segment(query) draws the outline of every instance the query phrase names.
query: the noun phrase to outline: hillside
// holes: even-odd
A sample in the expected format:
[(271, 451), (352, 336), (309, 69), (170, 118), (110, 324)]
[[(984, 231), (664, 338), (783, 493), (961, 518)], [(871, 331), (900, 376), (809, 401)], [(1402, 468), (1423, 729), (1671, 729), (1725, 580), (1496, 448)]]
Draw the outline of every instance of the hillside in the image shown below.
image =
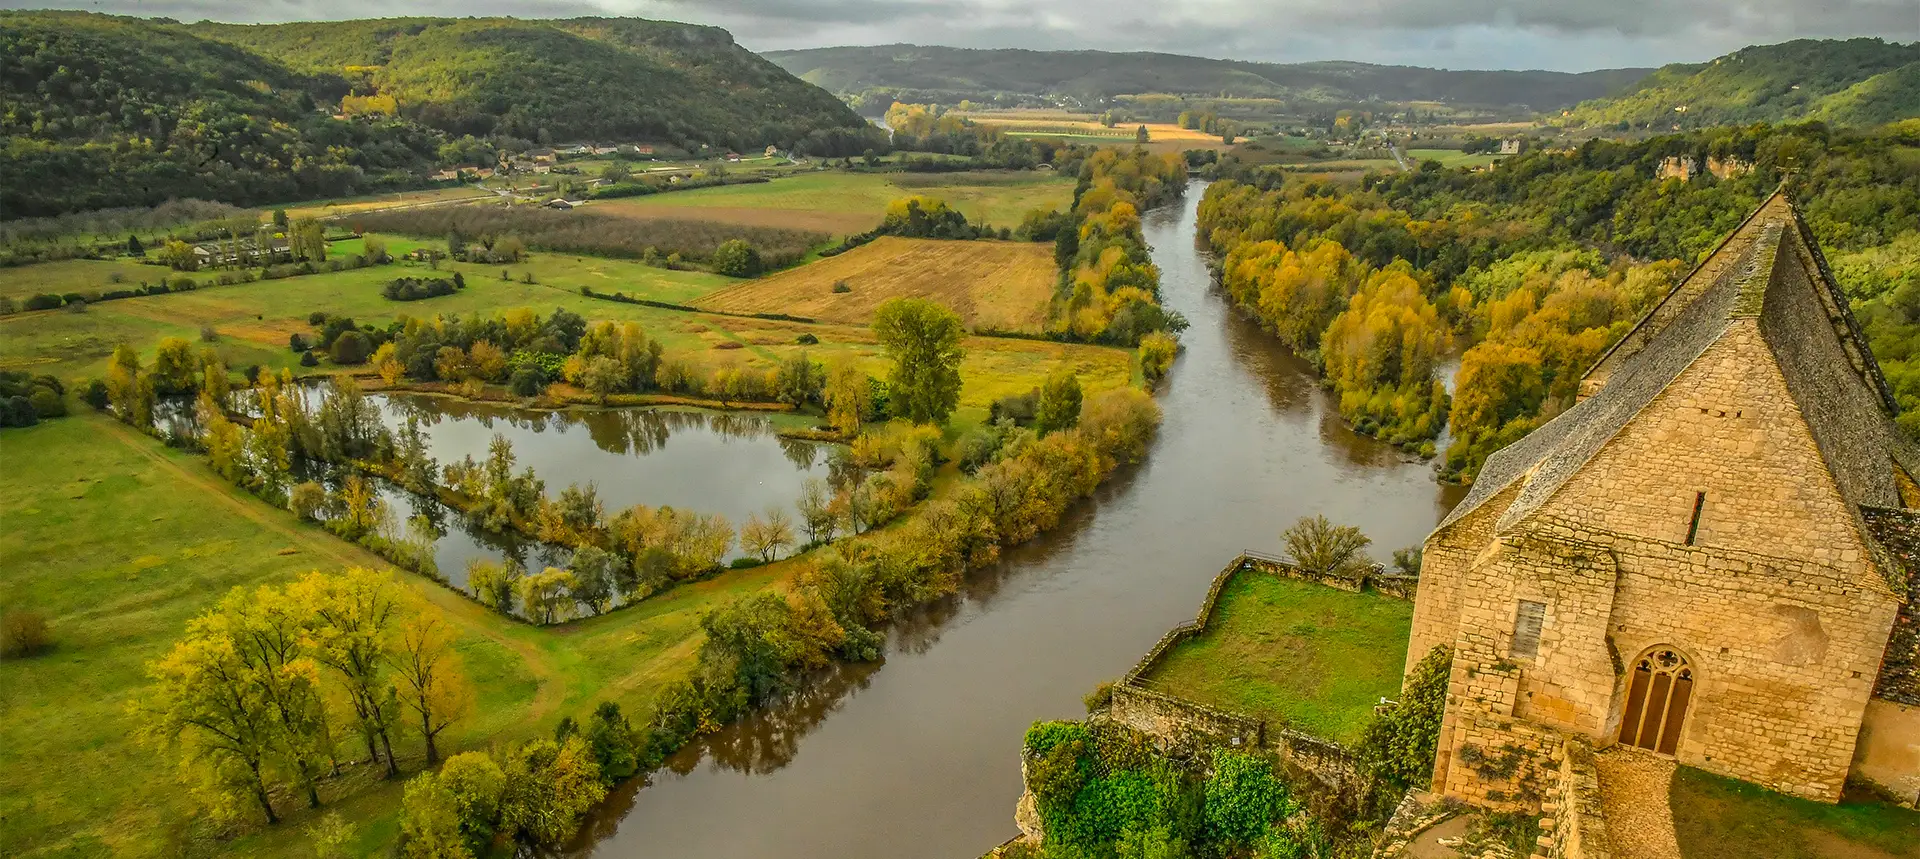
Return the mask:
[(0, 178), (0, 213), (9, 218), (118, 206), (148, 206), (176, 197), (252, 203), (341, 194), (412, 182), (431, 165), (440, 142), (435, 134), (403, 122), (337, 122), (319, 108), (346, 92), (344, 81), (301, 74), (267, 58), (151, 21), (78, 13), (0, 13)]
[(775, 65), (737, 45), (725, 29), (637, 19), (542, 20), (409, 18), (268, 25), (196, 24), (193, 32), (279, 58), (302, 72), (343, 76), (359, 91), (394, 96), (403, 115), (452, 133), (508, 135), (529, 140), (650, 140), (735, 148), (794, 141), (812, 134), (857, 131), (865, 124), (830, 94), (794, 78)]
[(1324, 104), (1355, 103), (1375, 99), (1390, 101), (1435, 101), (1487, 105), (1525, 105), (1543, 111), (1603, 95), (1642, 77), (1647, 69), (1618, 69), (1575, 74), (1540, 71), (1454, 71), (1348, 62), (1273, 64), (1151, 53), (1117, 53), (1094, 51), (975, 50), (932, 46), (888, 45), (769, 52), (766, 57), (812, 83), (845, 96), (876, 90), (911, 90), (941, 94), (953, 100), (1008, 94), (1069, 97), (1091, 101), (1127, 94), (1160, 93), (1281, 99)]
[[(251, 26), (198, 24), (72, 12), (0, 12), (0, 218), (30, 217), (109, 207), (144, 206), (187, 197), (247, 205), (349, 195), (420, 185), (435, 168), (467, 159), (475, 146), (442, 147), (458, 135), (490, 136), (508, 148), (568, 140), (639, 141), (734, 149), (812, 140), (811, 152), (844, 154), (870, 147), (868, 125), (837, 99), (735, 44), (724, 29), (633, 19), (584, 19), (532, 22), (503, 19), (402, 19)], [(374, 109), (352, 119), (334, 118), (349, 94)]]
[(1865, 38), (1848, 40), (1798, 40), (1774, 45), (1745, 48), (1703, 64), (1666, 65), (1619, 95), (1581, 103), (1557, 122), (1570, 126), (1667, 129), (1703, 128), (1721, 124), (1819, 119), (1837, 124), (1874, 125), (1920, 115), (1920, 43), (1906, 44)]

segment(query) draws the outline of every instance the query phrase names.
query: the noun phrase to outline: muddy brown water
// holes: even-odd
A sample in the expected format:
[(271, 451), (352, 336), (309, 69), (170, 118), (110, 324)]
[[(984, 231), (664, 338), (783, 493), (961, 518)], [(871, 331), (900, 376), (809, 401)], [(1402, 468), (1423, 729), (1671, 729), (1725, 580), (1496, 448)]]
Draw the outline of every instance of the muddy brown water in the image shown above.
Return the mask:
[(1212, 577), (1244, 548), (1278, 551), (1280, 530), (1298, 518), (1317, 513), (1362, 527), (1373, 539), (1376, 558), (1420, 541), (1464, 490), (1435, 484), (1430, 465), (1348, 431), (1304, 364), (1235, 313), (1211, 281), (1193, 237), (1202, 184), (1195, 182), (1181, 203), (1148, 213), (1144, 229), (1162, 273), (1166, 303), (1190, 319), (1185, 347), (1159, 397), (1167, 417), (1145, 465), (1122, 473), (1051, 533), (970, 577), (961, 594), (908, 616), (892, 628), (884, 663), (837, 667), (788, 700), (681, 751), (659, 774), (622, 786), (590, 820), (568, 855), (579, 857), (793, 857), (797, 859), (893, 859), (904, 856), (970, 859), (1015, 834), (1012, 816), (1021, 789), (1018, 754), (1024, 731), (1034, 720), (1082, 716), (1081, 697), (1098, 682), (1118, 677), (1171, 626), (1192, 617)]

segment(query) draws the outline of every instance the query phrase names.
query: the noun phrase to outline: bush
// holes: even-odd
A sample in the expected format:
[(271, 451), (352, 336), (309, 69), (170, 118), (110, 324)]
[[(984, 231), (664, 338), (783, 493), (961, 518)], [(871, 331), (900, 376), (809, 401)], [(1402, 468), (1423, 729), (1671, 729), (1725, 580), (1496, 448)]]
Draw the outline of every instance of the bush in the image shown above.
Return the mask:
[(830, 291), (836, 294), (845, 294), (851, 292), (851, 287), (845, 280), (835, 281)]
[(30, 610), (13, 610), (0, 617), (0, 657), (11, 658), (21, 658), (43, 652), (51, 646), (52, 640), (50, 629), (45, 619), (40, 613)]
[(200, 337), (203, 342), (217, 342), (220, 337), (216, 329), (210, 325), (203, 325), (200, 329)]
[(104, 411), (109, 405), (109, 395), (107, 387), (103, 380), (95, 378), (87, 381), (81, 388), (81, 400), (94, 409)]
[(328, 314), (323, 311), (314, 311), (308, 316), (308, 321), (311, 326), (318, 327), (323, 325), (328, 320)]
[(724, 275), (743, 278), (757, 276), (764, 268), (759, 252), (742, 239), (731, 239), (719, 245), (712, 255), (712, 265), (715, 272)]
[(42, 386), (36, 386), (29, 396), (29, 401), (35, 414), (40, 418), (46, 418), (64, 416), (69, 412), (61, 396), (52, 389)]
[(746, 569), (756, 567), (762, 565), (763, 561), (759, 558), (747, 556), (734, 559), (729, 565), (731, 569)]
[(340, 365), (356, 365), (364, 363), (370, 354), (372, 348), (368, 337), (362, 332), (356, 330), (344, 332), (336, 338), (331, 347), (330, 356), (333, 362)]
[(803, 333), (796, 339), (796, 343), (800, 345), (818, 345), (819, 339), (813, 333)]
[(440, 278), (422, 278), (402, 277), (389, 282), (382, 288), (382, 295), (387, 299), (397, 301), (412, 301), (453, 294), (460, 285), (452, 280)]
[(546, 376), (538, 366), (522, 366), (513, 372), (508, 383), (509, 391), (514, 395), (520, 397), (533, 397), (539, 395), (547, 384)]
[(59, 308), (63, 303), (63, 299), (59, 295), (47, 293), (41, 293), (28, 298), (24, 304), (26, 310), (41, 310)]
[(289, 338), (289, 344), (290, 350), (297, 353), (302, 352), (306, 352), (310, 347), (305, 337), (299, 333), (292, 333)]
[(318, 359), (312, 350), (308, 350), (303, 352), (299, 363), (304, 367), (317, 367), (319, 362)]

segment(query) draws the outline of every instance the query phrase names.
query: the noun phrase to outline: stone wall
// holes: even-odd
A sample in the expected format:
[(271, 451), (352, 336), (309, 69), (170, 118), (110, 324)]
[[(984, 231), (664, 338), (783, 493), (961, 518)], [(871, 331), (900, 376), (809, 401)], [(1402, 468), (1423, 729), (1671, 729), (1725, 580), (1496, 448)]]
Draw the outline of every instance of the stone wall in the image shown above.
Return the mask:
[(1613, 848), (1601, 804), (1598, 773), (1591, 744), (1575, 736), (1567, 742), (1557, 780), (1550, 788), (1542, 808), (1541, 835), (1534, 859), (1613, 859)]
[(1222, 746), (1235, 747), (1259, 747), (1263, 743), (1264, 723), (1260, 719), (1215, 708), (1131, 684), (1123, 683), (1114, 685), (1107, 715), (1113, 720), (1157, 739), (1165, 749), (1189, 750)]

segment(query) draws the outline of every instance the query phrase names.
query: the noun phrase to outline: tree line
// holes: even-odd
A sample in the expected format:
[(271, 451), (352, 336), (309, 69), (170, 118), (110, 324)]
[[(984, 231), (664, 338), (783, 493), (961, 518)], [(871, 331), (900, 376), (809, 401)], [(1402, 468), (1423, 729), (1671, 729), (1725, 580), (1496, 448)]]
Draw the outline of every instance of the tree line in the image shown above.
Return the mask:
[(696, 220), (636, 220), (585, 211), (564, 212), (529, 206), (446, 206), (372, 212), (353, 216), (356, 229), (428, 237), (447, 236), (517, 235), (531, 249), (641, 260), (661, 265), (669, 254), (691, 261), (711, 261), (727, 242), (740, 241), (752, 247), (765, 268), (776, 269), (797, 263), (809, 250), (830, 238), (824, 234), (794, 229), (732, 225)]

